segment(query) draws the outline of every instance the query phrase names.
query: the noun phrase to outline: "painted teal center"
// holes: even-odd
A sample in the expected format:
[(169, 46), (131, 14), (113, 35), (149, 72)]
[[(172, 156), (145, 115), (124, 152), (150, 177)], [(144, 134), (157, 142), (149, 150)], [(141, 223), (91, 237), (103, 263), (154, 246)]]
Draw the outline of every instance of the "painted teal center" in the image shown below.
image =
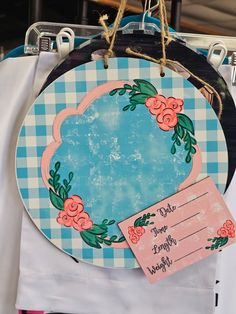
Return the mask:
[[(164, 132), (159, 128), (155, 119), (144, 105), (138, 105), (135, 111), (123, 111), (122, 108), (129, 103), (127, 96), (110, 96), (106, 94), (92, 103), (82, 115), (71, 116), (66, 119), (61, 127), (62, 144), (55, 153), (51, 161), (51, 169), (55, 163), (60, 160), (61, 164), (60, 174), (62, 179), (67, 178), (69, 171), (74, 173), (70, 195), (80, 195), (84, 201), (85, 211), (89, 213), (94, 223), (100, 224), (105, 218), (114, 219), (119, 222), (139, 211), (176, 192), (179, 186), (190, 173), (192, 165), (185, 162), (186, 152), (183, 145), (179, 146), (175, 155), (171, 154), (172, 137), (173, 131)], [(111, 233), (120, 234), (119, 228), (115, 225), (108, 228)]]

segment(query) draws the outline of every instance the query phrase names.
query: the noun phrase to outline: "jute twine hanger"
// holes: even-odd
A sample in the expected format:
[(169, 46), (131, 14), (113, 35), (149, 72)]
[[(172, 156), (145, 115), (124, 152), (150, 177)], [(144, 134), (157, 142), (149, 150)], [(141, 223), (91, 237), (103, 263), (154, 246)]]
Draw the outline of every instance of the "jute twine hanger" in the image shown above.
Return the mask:
[[(208, 83), (193, 73), (180, 63), (180, 62), (166, 58), (166, 48), (172, 40), (175, 40), (171, 36), (169, 30), (165, 0), (158, 0), (159, 8), (159, 14), (161, 33), (162, 57), (158, 59), (152, 57), (145, 54), (139, 52), (129, 47), (126, 48), (126, 53), (133, 56), (151, 61), (160, 65), (160, 75), (164, 77), (164, 66), (176, 66), (180, 67), (187, 72), (194, 78), (205, 86), (209, 88), (216, 97), (218, 101), (218, 117), (220, 120), (222, 115), (223, 109), (223, 104), (220, 96), (216, 89)], [(104, 56), (104, 67), (108, 69), (108, 61), (110, 57), (114, 56), (113, 50), (118, 29), (125, 10), (127, 0), (121, 0), (120, 6), (114, 23), (111, 29), (108, 28), (105, 21), (109, 18), (107, 15), (100, 16), (99, 23), (103, 26), (104, 30), (103, 36), (109, 45), (107, 52)], [(147, 1), (145, 1), (145, 10), (147, 6)]]
[(99, 23), (103, 26), (104, 30), (103, 36), (109, 45), (109, 47), (105, 55), (104, 56), (104, 67), (107, 68), (108, 68), (108, 62), (109, 58), (113, 56), (114, 54), (113, 50), (115, 42), (117, 32), (126, 7), (127, 0), (121, 0), (121, 1), (116, 18), (115, 19), (112, 29), (109, 30), (107, 26), (105, 21), (108, 19), (108, 15), (104, 15), (99, 18)]

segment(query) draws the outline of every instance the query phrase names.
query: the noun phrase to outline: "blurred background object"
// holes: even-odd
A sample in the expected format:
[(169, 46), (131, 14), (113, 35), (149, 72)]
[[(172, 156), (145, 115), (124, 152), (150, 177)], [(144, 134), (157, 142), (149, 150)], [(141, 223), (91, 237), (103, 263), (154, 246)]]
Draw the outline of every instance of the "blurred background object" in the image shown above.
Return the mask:
[[(97, 25), (99, 14), (108, 13), (110, 17), (111, 22), (116, 14), (116, 10), (121, 0), (25, 0), (13, 0), (11, 1), (1, 1), (0, 6), (0, 46), (4, 47), (5, 52), (19, 45), (23, 44), (26, 30), (33, 23), (37, 21), (46, 21), (64, 23), (71, 23)], [(180, 31), (185, 32), (225, 35), (230, 35), (235, 36), (236, 32), (236, 0), (229, 0), (225, 1), (219, 0), (166, 0), (171, 25)], [(126, 15), (141, 13), (143, 11), (142, 0), (128, 0), (127, 6)], [(154, 5), (158, 1), (153, 1)]]

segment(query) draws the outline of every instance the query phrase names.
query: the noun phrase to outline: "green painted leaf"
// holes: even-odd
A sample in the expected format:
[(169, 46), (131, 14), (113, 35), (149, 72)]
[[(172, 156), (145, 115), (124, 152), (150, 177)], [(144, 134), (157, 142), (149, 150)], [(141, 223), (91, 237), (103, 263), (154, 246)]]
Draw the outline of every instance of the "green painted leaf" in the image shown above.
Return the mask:
[(113, 220), (110, 220), (108, 223), (108, 225), (111, 225), (115, 223), (117, 221)]
[(50, 178), (48, 181), (48, 182), (52, 187), (53, 185), (53, 180)]
[(177, 124), (175, 128), (175, 130), (178, 135), (182, 140), (185, 134), (184, 129), (180, 126), (182, 125)]
[(103, 239), (99, 237), (96, 238), (98, 242), (102, 244), (103, 243)]
[(110, 241), (113, 242), (117, 239), (117, 236), (116, 235), (112, 235), (114, 236), (110, 237)]
[(175, 154), (176, 152), (176, 148), (174, 144), (173, 144), (171, 148), (171, 154)]
[(220, 247), (221, 247), (227, 244), (228, 242), (228, 237), (224, 237), (226, 238), (221, 238), (221, 240)]
[(88, 232), (96, 235), (101, 235), (107, 233), (107, 228), (104, 224), (104, 226), (95, 224), (91, 227), (93, 228), (88, 229)]
[(194, 135), (194, 127), (192, 122), (190, 118), (184, 114), (179, 113), (177, 114), (178, 118), (178, 124), (190, 132)]
[(177, 146), (181, 146), (181, 142), (178, 137), (177, 139), (176, 137), (176, 144)]
[(118, 89), (113, 89), (115, 90), (110, 91), (109, 95), (112, 96), (113, 96), (117, 93)]
[(98, 238), (94, 235), (90, 233), (86, 230), (82, 231), (81, 230), (80, 235), (81, 237), (85, 243), (92, 247), (100, 249), (101, 247), (101, 245), (99, 243)]
[(189, 163), (191, 162), (191, 158), (192, 159), (190, 154), (187, 154), (186, 158), (185, 159), (186, 162)]
[(192, 154), (195, 154), (196, 153), (196, 149), (192, 146), (191, 145), (191, 150), (190, 150)]
[(137, 85), (138, 86), (141, 93), (146, 94), (150, 96), (154, 96), (157, 95), (157, 91), (155, 87), (149, 82), (145, 80), (137, 79), (134, 80), (134, 81)]
[(191, 146), (190, 142), (188, 140), (185, 145), (185, 150), (189, 151)]
[(126, 89), (120, 89), (119, 94), (120, 95), (122, 96), (123, 95), (126, 93)]
[(57, 192), (60, 186), (60, 183), (56, 183), (58, 184), (55, 184), (54, 188), (55, 192)]
[(70, 172), (68, 177), (69, 177), (70, 182), (73, 178), (73, 172)]
[(121, 236), (118, 240), (117, 242), (122, 242), (126, 241), (125, 237), (123, 236)]
[(139, 91), (139, 89), (137, 85), (133, 85), (132, 88), (134, 91)]
[(133, 96), (136, 92), (133, 90), (132, 90), (129, 92), (129, 96)]
[(143, 218), (140, 217), (136, 219), (134, 223), (134, 227), (140, 226), (141, 220)]
[(197, 143), (196, 139), (192, 137), (191, 138), (191, 143), (194, 145), (198, 144)]
[(71, 185), (69, 185), (70, 186), (67, 186), (66, 190), (67, 192), (68, 194), (71, 189)]
[(58, 174), (57, 173), (54, 177), (55, 182), (57, 183), (60, 179), (60, 175)]
[(126, 89), (132, 89), (131, 85), (127, 84), (125, 84), (124, 87)]
[(127, 111), (129, 109), (130, 105), (125, 105), (127, 106), (123, 107), (123, 111)]
[(50, 200), (54, 207), (60, 210), (64, 210), (64, 203), (62, 199), (51, 189), (49, 191)]
[(62, 186), (60, 186), (59, 190), (59, 194), (62, 200), (63, 198), (64, 202), (67, 198), (68, 200), (68, 194), (64, 187)]
[(50, 176), (53, 177), (54, 177), (55, 174), (54, 170), (50, 170)]
[(134, 111), (136, 109), (136, 105), (132, 105), (130, 108), (131, 111)]
[(108, 219), (104, 219), (102, 222), (102, 224), (107, 224), (108, 223)]
[(132, 101), (134, 101), (138, 104), (145, 104), (146, 99), (150, 96), (146, 95), (148, 94), (138, 93), (134, 95), (129, 99)]
[(106, 239), (104, 239), (104, 243), (109, 246), (113, 243), (109, 240), (107, 239)]
[(61, 165), (59, 161), (57, 162), (56, 162), (55, 166), (55, 170), (58, 171), (60, 167), (60, 165)]
[(68, 186), (68, 182), (65, 178), (63, 181), (64, 186), (67, 187)]
[(175, 141), (178, 136), (177, 137), (177, 133), (174, 133), (172, 136), (172, 140)]

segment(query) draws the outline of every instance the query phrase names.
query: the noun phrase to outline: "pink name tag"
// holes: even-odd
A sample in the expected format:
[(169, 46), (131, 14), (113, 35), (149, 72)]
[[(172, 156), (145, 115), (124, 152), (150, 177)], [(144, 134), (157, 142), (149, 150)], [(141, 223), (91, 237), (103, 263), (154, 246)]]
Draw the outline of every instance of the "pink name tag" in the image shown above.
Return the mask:
[(210, 255), (235, 242), (235, 222), (211, 178), (207, 178), (150, 207), (118, 224), (149, 281), (153, 283), (174, 273)]

